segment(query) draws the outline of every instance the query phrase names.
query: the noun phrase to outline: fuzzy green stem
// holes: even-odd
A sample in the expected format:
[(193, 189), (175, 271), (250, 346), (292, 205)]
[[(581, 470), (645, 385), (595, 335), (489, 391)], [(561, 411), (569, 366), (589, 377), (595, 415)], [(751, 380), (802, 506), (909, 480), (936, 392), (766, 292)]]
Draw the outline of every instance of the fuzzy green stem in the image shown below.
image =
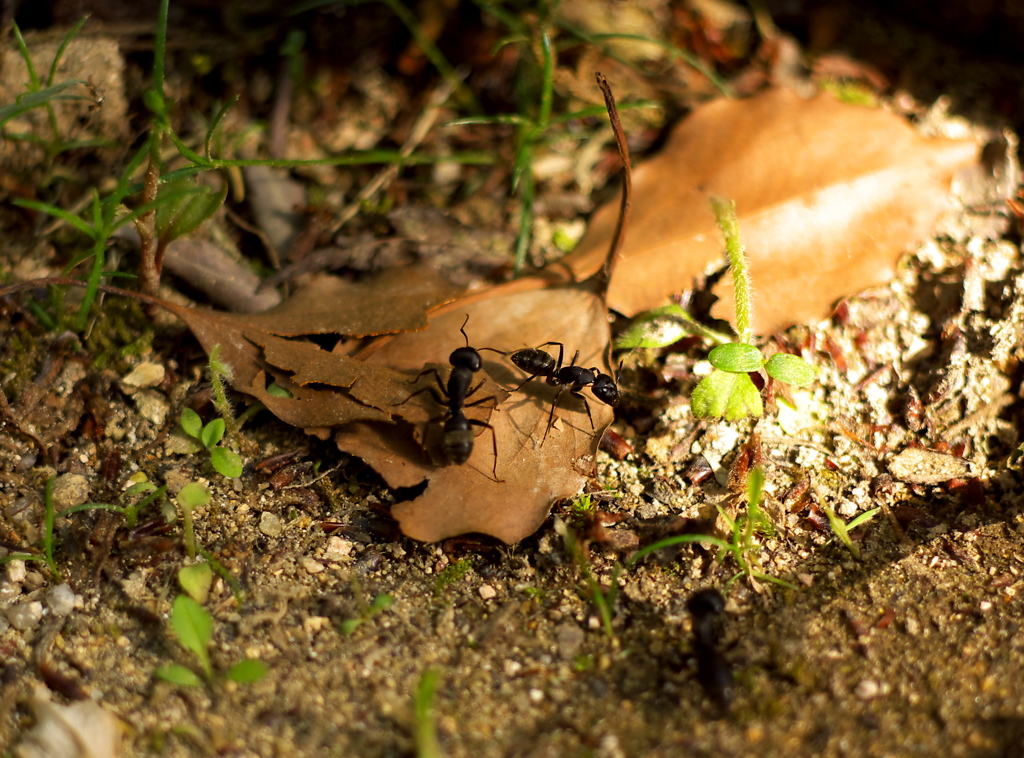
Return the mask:
[(227, 397), (223, 381), (225, 377), (230, 379), (230, 368), (219, 360), (220, 347), (218, 343), (211, 349), (209, 357), (209, 367), (213, 396), (213, 403), (218, 412), (225, 423), (226, 435), (229, 440), (233, 440), (238, 431), (239, 427), (234, 415), (232, 407)]
[(733, 279), (736, 317), (736, 330), (740, 342), (752, 344), (751, 323), (751, 288), (746, 258), (740, 237), (734, 201), (727, 201), (713, 197), (711, 202), (716, 221), (724, 236), (726, 244), (726, 250)]

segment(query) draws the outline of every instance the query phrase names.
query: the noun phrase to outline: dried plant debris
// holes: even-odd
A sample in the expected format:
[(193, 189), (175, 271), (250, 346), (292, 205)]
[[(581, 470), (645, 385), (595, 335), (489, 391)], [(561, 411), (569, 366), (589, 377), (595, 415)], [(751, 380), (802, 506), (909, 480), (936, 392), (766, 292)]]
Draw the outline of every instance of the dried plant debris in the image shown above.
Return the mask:
[[(824, 93), (806, 101), (782, 88), (745, 100), (719, 100), (697, 110), (677, 127), (663, 152), (636, 170), (636, 227), (624, 247), (623, 260), (609, 290), (609, 307), (630, 316), (663, 304), (669, 295), (685, 290), (723, 256), (708, 199), (712, 195), (735, 200), (757, 294), (754, 312), (754, 332), (767, 335), (793, 324), (814, 322), (828, 315), (837, 298), (889, 281), (900, 253), (928, 235), (939, 215), (949, 206), (949, 186), (956, 170), (976, 164), (980, 148), (973, 140), (924, 139), (899, 117), (887, 111), (840, 103)], [(580, 245), (565, 261), (580, 275), (586, 276), (599, 268), (616, 220), (612, 205), (599, 210)], [(712, 290), (720, 298), (711, 314), (731, 319), (732, 287), (727, 277)]]
[[(552, 416), (555, 388), (535, 379), (498, 406), (488, 419), (494, 434), (493, 445), (488, 430), (480, 430), (470, 459), (462, 466), (436, 466), (439, 421), (445, 409), (434, 404), (430, 417), (415, 421), (411, 430), (403, 425), (368, 424), (340, 429), (334, 437), (342, 450), (361, 457), (381, 473), (390, 486), (401, 487), (428, 484), (422, 495), (391, 509), (406, 535), (430, 542), (465, 533), (481, 532), (511, 543), (531, 534), (542, 524), (553, 501), (575, 495), (595, 468), (596, 447), (612, 418), (611, 408), (584, 392), (593, 420), (593, 429), (582, 401), (563, 391)], [(557, 340), (578, 356), (576, 364), (611, 372), (607, 357), (609, 338), (606, 310), (601, 297), (580, 287), (542, 287), (540, 281), (523, 280), (489, 291), (484, 298), (450, 304), (425, 330), (391, 337), (366, 362), (416, 374), (424, 367), (442, 363), (453, 349), (464, 344), (458, 327), (469, 316), (466, 330), (472, 346), (509, 352)], [(484, 353), (484, 371), (503, 387), (514, 388), (527, 378), (505, 358), (493, 353)], [(493, 391), (486, 383), (473, 397), (486, 397)], [(413, 438), (427, 442), (426, 453), (410, 442)], [(417, 388), (406, 384), (407, 396)], [(548, 432), (549, 417), (555, 426)]]

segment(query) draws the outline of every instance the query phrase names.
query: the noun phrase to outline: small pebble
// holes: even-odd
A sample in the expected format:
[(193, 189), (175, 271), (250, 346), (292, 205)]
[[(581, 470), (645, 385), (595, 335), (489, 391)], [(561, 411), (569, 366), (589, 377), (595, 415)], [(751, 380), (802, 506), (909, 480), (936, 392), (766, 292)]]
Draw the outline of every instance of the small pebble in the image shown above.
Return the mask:
[(27, 572), (26, 563), (22, 560), (13, 560), (8, 562), (6, 572), (8, 581), (12, 584), (19, 584), (24, 582)]
[(64, 617), (71, 613), (75, 606), (75, 594), (69, 585), (65, 583), (54, 587), (47, 592), (46, 597), (46, 603), (48, 608), (53, 615), (60, 617)]
[(21, 588), (19, 583), (15, 583), (8, 581), (4, 581), (0, 583), (0, 606), (5, 606), (9, 604), (21, 594)]
[(269, 537), (279, 537), (283, 532), (284, 526), (282, 520), (275, 514), (269, 511), (266, 511), (261, 514), (259, 528), (262, 533)]
[(352, 542), (343, 539), (337, 536), (332, 536), (327, 541), (325, 548), (325, 559), (330, 561), (339, 562), (345, 561), (349, 559), (353, 546)]
[(165, 377), (165, 369), (162, 365), (151, 362), (143, 362), (138, 365), (128, 374), (121, 379), (121, 383), (123, 387), (132, 388), (141, 388), (154, 387), (162, 383)]
[(39, 571), (28, 571), (23, 582), (23, 586), (26, 592), (31, 592), (42, 587), (45, 583), (45, 578)]
[(59, 512), (71, 507), (83, 504), (88, 501), (90, 491), (88, 481), (85, 477), (79, 474), (66, 473), (60, 476), (55, 480), (53, 488), (53, 502), (55, 509)]
[(542, 690), (534, 688), (529, 691), (529, 698), (531, 702), (536, 705), (542, 702), (544, 698), (544, 694)]
[(6, 612), (7, 619), (13, 627), (21, 631), (25, 631), (33, 628), (41, 621), (43, 614), (43, 606), (41, 602), (37, 601), (32, 601), (28, 602), (22, 602), (9, 607)]
[(325, 570), (325, 566), (321, 563), (307, 556), (302, 558), (301, 563), (303, 569), (309, 574), (314, 575), (322, 572)]
[(854, 693), (860, 700), (870, 700), (876, 697), (880, 694), (880, 688), (878, 682), (868, 679), (864, 679), (854, 688)]
[(483, 600), (489, 600), (495, 598), (497, 594), (497, 592), (493, 586), (485, 584), (480, 587), (478, 591)]

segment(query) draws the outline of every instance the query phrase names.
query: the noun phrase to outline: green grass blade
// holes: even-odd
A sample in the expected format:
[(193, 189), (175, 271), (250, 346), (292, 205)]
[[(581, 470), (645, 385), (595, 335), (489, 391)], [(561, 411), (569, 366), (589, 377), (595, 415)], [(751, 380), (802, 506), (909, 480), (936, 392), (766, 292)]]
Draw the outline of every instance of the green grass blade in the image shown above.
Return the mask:
[(47, 86), (52, 86), (58, 70), (61, 61), (65, 52), (88, 18), (87, 16), (81, 19), (72, 27), (64, 38), (56, 53), (47, 78)]

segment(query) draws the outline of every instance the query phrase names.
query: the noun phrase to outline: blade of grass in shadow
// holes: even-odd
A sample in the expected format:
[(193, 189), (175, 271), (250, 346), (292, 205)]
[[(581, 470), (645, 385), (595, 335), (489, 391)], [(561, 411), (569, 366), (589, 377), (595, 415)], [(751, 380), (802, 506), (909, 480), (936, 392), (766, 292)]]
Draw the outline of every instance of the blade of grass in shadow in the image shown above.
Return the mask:
[(414, 701), (416, 754), (418, 758), (444, 758), (444, 753), (438, 742), (434, 709), (434, 700), (441, 674), (435, 669), (429, 668), (423, 672), (416, 690)]

